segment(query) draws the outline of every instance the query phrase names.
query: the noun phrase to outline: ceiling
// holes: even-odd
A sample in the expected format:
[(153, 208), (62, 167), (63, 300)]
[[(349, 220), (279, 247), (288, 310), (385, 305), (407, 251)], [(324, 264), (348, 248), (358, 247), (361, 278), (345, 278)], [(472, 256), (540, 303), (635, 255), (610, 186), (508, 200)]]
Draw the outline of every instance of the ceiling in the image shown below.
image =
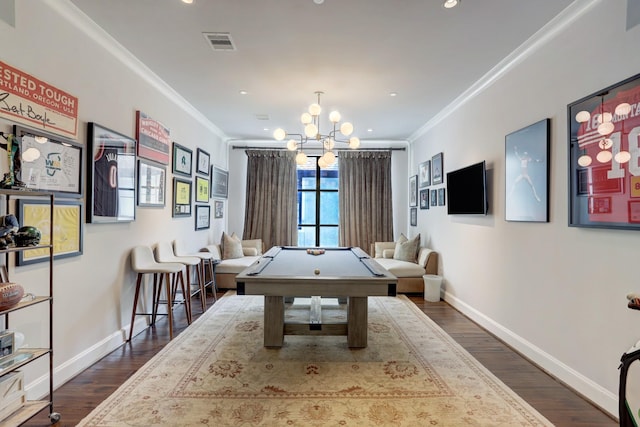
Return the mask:
[[(223, 138), (233, 140), (263, 140), (273, 144), (272, 131), (279, 126), (291, 133), (303, 133), (299, 117), (316, 98), (315, 91), (324, 91), (321, 101), (324, 113), (337, 108), (345, 121), (353, 122), (355, 135), (363, 141), (409, 140), (419, 129), (569, 5), (573, 0), (464, 0), (454, 9), (444, 9), (441, 0), (326, 0), (320, 5), (310, 0), (194, 0), (190, 5), (177, 0), (70, 0), (73, 4), (109, 34), (221, 130)], [(229, 33), (236, 51), (215, 51), (203, 32)], [(324, 114), (320, 127), (324, 134), (328, 131), (328, 117)], [(170, 127), (170, 118), (153, 117)]]

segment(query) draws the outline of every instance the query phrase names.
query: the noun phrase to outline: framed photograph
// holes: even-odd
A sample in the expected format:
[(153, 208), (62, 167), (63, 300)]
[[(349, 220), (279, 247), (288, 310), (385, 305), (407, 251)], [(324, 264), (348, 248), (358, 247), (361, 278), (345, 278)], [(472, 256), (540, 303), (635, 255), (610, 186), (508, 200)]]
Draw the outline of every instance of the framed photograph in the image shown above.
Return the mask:
[(14, 179), (23, 183), (25, 188), (36, 191), (47, 191), (52, 192), (58, 196), (72, 198), (81, 198), (83, 194), (83, 148), (82, 144), (49, 133), (20, 126), (14, 124), (13, 131), (18, 140), (16, 144), (12, 145), (10, 155), (13, 160), (8, 172), (14, 171)]
[(410, 177), (409, 184), (409, 203), (410, 207), (417, 207), (418, 205), (418, 192), (417, 179), (417, 175), (414, 175)]
[(196, 176), (196, 202), (206, 203), (209, 202), (210, 195), (209, 184), (209, 179), (198, 176)]
[(191, 216), (191, 185), (192, 185), (191, 181), (185, 179), (174, 177), (173, 180), (173, 204), (172, 217), (182, 217)]
[(438, 201), (438, 206), (445, 206), (445, 188), (439, 188), (437, 194), (438, 194), (437, 203)]
[(579, 227), (622, 229), (640, 230), (640, 214), (638, 210), (640, 198), (640, 173), (638, 169), (640, 154), (638, 147), (638, 119), (634, 109), (640, 96), (640, 74), (600, 90), (568, 105), (567, 110), (568, 114), (569, 182), (569, 225)]
[(195, 230), (199, 230), (208, 229), (210, 226), (210, 205), (195, 205)]
[(171, 144), (170, 131), (166, 126), (150, 117), (141, 111), (136, 111), (136, 138), (138, 142), (137, 151), (138, 156), (165, 165), (169, 163), (170, 149)]
[(166, 183), (166, 168), (160, 164), (139, 158), (138, 163), (138, 170), (137, 205), (143, 207), (165, 207)]
[(410, 211), (410, 225), (413, 226), (417, 226), (417, 208), (411, 208)]
[(437, 189), (431, 189), (430, 192), (431, 206), (437, 206), (438, 204), (438, 198)]
[(172, 170), (173, 174), (191, 177), (192, 173), (192, 150), (189, 149), (173, 141)]
[(224, 203), (225, 202), (216, 200), (215, 202), (214, 200), (214, 218), (218, 219), (223, 218), (224, 208)]
[[(83, 248), (83, 225), (82, 214), (83, 210), (82, 201), (78, 200), (70, 200), (66, 201), (54, 200), (54, 220), (53, 253), (55, 259), (78, 256), (82, 254)], [(49, 201), (25, 199), (17, 199), (17, 218), (21, 226), (35, 226), (41, 233), (40, 245), (51, 245), (50, 224), (51, 213)], [(37, 247), (33, 249), (17, 252), (16, 265), (25, 265), (49, 261), (49, 247)]]
[(443, 154), (442, 152), (433, 156), (431, 161), (432, 173), (432, 184), (436, 185), (437, 184), (443, 184)]
[(427, 160), (419, 165), (419, 187), (422, 188), (428, 187), (431, 183), (431, 161)]
[(137, 183), (136, 176), (136, 140), (95, 123), (91, 122), (88, 125), (87, 186), (87, 194), (86, 219), (88, 223), (105, 223), (130, 222), (135, 220), (136, 190)]
[(226, 199), (228, 196), (228, 172), (222, 169), (212, 165), (211, 170), (211, 176), (212, 180), (211, 189), (211, 198), (221, 198)]
[(209, 153), (199, 148), (197, 150), (197, 173), (209, 176), (210, 170), (210, 157)]
[(550, 120), (547, 118), (505, 136), (505, 219), (508, 221), (549, 222), (549, 206), (548, 202), (549, 180)]
[(420, 201), (419, 203), (420, 209), (429, 209), (429, 189), (421, 189), (419, 194), (420, 196)]

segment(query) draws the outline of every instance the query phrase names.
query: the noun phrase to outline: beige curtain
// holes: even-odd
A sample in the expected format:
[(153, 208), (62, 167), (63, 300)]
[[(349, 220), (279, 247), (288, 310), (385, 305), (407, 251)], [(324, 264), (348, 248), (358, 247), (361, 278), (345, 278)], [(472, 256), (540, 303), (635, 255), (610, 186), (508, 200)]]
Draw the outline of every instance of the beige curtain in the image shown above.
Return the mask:
[(267, 249), (275, 245), (297, 245), (297, 192), (295, 152), (280, 150), (247, 150), (248, 163), (247, 168), (247, 182), (243, 239), (262, 239)]
[(393, 225), (391, 175), (391, 151), (341, 151), (338, 156), (340, 177), (339, 182), (339, 204), (340, 226), (339, 245), (344, 246), (357, 246), (369, 253), (371, 243), (378, 241), (393, 241)]

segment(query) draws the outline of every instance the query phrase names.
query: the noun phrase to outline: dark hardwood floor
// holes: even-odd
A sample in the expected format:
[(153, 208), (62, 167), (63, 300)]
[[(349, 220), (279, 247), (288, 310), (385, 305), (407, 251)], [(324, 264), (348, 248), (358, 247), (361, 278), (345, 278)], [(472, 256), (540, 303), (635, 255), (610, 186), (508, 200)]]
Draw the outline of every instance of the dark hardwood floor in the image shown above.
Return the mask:
[[(603, 427), (619, 425), (616, 421), (574, 392), (551, 377), (443, 301), (435, 303), (427, 302), (420, 296), (410, 296), (411, 300), (489, 370), (557, 426)], [(140, 367), (158, 352), (168, 341), (168, 330), (165, 319), (160, 319), (156, 326), (147, 329), (90, 367), (54, 392), (54, 410), (62, 415), (56, 426), (74, 426), (104, 399), (114, 391)], [(185, 329), (184, 310), (175, 309), (174, 333), (178, 334)], [(24, 425), (43, 426), (50, 425), (47, 411), (43, 411)], [(193, 303), (194, 321), (201, 313), (199, 300), (195, 299)], [(208, 307), (214, 301), (209, 296)]]

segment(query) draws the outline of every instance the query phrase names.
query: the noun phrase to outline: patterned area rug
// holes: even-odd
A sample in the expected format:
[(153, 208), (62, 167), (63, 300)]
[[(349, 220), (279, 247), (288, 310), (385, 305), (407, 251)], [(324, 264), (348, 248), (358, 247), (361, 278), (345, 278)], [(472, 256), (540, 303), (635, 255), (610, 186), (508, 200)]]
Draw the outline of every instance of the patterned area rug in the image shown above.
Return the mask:
[[(368, 348), (348, 349), (345, 336), (286, 336), (282, 349), (263, 348), (263, 297), (227, 294), (187, 329), (172, 341), (81, 422), (81, 426), (328, 426), (546, 426), (551, 424), (488, 371), (404, 296), (369, 298)], [(345, 306), (332, 299), (323, 299), (323, 322), (344, 321), (346, 314)], [(287, 321), (304, 320), (308, 315), (308, 300), (297, 299), (287, 310)]]

